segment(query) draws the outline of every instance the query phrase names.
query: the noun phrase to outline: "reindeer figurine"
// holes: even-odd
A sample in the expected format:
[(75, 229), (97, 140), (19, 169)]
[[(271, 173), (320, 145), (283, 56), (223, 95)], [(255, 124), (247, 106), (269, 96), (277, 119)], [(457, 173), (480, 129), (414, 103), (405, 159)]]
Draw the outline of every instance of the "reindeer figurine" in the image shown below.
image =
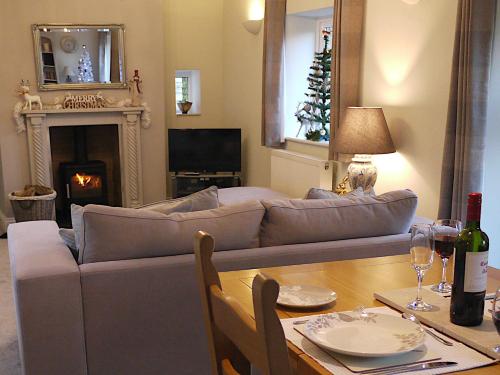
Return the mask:
[(18, 94), (23, 96), (25, 100), (25, 103), (23, 109), (25, 110), (29, 109), (31, 112), (33, 104), (38, 104), (39, 108), (39, 109), (43, 109), (41, 100), (40, 96), (36, 95), (30, 95), (29, 92), (30, 90), (29, 85), (29, 81), (24, 82), (24, 80), (22, 80), (20, 84), (20, 87), (18, 91), (20, 93)]

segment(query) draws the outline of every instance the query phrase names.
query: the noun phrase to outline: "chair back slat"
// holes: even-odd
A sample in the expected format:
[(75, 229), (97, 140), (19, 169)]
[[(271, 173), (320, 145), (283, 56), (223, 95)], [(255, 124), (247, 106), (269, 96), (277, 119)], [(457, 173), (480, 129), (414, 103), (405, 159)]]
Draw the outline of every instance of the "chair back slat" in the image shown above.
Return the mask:
[(257, 333), (255, 321), (246, 313), (238, 302), (232, 298), (224, 295), (222, 290), (215, 286), (211, 286), (211, 301), (213, 321), (219, 329), (226, 337), (230, 338), (233, 343), (248, 360), (260, 368), (263, 366), (262, 357), (258, 354), (263, 350), (259, 346), (259, 336)]
[(255, 320), (247, 313), (239, 302), (233, 298), (224, 294), (218, 274), (211, 260), (214, 248), (214, 240), (209, 234), (200, 231), (195, 236), (195, 248), (196, 266), (201, 294), (205, 324), (207, 331), (213, 375), (225, 375), (250, 374), (250, 362), (261, 370), (265, 375), (291, 375), (288, 358), (288, 352), (285, 338), (281, 324), (275, 310), (279, 289), (277, 281), (260, 274), (253, 279), (252, 290)]

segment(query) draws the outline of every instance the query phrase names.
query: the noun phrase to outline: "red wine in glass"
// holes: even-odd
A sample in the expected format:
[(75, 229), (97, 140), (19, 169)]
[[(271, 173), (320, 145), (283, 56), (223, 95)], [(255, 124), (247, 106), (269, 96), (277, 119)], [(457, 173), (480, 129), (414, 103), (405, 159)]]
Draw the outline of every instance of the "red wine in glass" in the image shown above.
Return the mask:
[(453, 254), (454, 248), (454, 244), (456, 237), (457, 236), (443, 235), (435, 235), (435, 250), (438, 255), (442, 258), (448, 258), (452, 256)]
[(441, 280), (438, 284), (431, 287), (431, 290), (440, 293), (447, 293), (451, 292), (452, 286), (447, 282), (446, 271), (447, 264), (449, 259), (454, 254), (455, 241), (462, 228), (461, 222), (459, 220), (447, 219), (436, 220), (433, 226), (434, 244), (435, 251), (440, 257), (442, 261), (442, 275)]

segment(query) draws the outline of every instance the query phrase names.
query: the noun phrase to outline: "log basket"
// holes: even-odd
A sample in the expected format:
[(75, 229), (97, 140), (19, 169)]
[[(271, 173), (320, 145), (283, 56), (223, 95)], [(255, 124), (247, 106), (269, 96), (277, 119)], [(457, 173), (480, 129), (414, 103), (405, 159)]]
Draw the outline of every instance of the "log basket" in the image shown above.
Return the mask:
[(32, 196), (16, 196), (15, 193), (10, 193), (8, 197), (11, 203), (13, 209), (16, 222), (32, 221), (39, 220), (55, 220), (55, 199), (58, 194), (54, 191), (51, 193), (46, 195)]

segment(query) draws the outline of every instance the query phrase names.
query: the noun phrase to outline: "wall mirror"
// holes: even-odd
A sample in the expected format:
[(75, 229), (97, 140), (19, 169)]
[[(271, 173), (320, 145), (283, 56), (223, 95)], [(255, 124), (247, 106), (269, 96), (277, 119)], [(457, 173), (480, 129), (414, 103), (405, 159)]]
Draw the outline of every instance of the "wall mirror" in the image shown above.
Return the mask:
[(123, 88), (127, 87), (124, 47), (124, 25), (115, 24), (103, 25), (35, 24), (33, 28), (34, 47), (38, 86), (40, 90), (84, 89), (105, 88)]

